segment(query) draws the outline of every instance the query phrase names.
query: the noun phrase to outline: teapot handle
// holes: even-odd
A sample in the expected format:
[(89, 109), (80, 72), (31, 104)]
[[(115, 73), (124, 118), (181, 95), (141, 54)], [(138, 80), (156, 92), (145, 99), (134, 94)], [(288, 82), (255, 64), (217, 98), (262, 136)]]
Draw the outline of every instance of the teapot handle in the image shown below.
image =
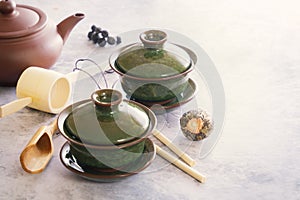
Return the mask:
[(16, 3), (12, 0), (0, 0), (0, 13), (6, 15), (13, 14), (15, 12), (16, 8)]

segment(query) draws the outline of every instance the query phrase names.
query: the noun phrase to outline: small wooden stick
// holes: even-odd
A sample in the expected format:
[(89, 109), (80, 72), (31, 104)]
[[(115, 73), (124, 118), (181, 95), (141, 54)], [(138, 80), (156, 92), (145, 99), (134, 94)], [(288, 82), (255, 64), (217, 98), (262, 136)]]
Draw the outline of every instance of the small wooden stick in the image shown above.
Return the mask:
[(196, 163), (193, 159), (181, 150), (176, 146), (165, 136), (157, 130), (154, 130), (153, 135), (163, 143), (167, 146), (176, 154), (184, 161), (189, 165), (191, 166), (191, 167), (195, 165)]
[(165, 159), (177, 167), (191, 176), (202, 183), (204, 183), (206, 180), (205, 176), (204, 176), (197, 171), (186, 164), (178, 159), (174, 157), (170, 154), (162, 149), (157, 145), (155, 145), (156, 150), (157, 154), (161, 156), (161, 157)]

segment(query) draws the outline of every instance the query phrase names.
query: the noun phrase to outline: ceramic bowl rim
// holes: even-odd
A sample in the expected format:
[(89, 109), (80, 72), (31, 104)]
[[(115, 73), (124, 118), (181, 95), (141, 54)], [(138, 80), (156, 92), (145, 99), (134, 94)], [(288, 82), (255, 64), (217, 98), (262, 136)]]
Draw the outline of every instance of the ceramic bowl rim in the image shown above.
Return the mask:
[[(154, 142), (149, 138), (144, 139), (147, 140), (144, 142), (148, 142), (152, 151), (151, 155), (147, 161), (143, 166), (138, 169), (134, 171), (117, 175), (112, 176), (108, 176), (100, 175), (101, 177), (101, 179), (112, 180), (117, 180), (125, 178), (129, 176), (137, 174), (141, 172), (149, 166), (154, 160), (156, 156), (156, 150)], [(67, 140), (67, 142), (65, 142), (60, 150), (59, 156), (62, 163), (67, 169), (82, 177), (83, 178), (85, 178), (94, 180), (99, 179), (99, 175), (87, 172), (81, 171), (79, 171), (66, 165), (67, 164), (63, 161), (62, 154), (63, 151), (66, 146), (66, 145), (70, 145)], [(99, 181), (102, 182), (104, 181)]]
[(120, 144), (106, 145), (99, 145), (93, 144), (86, 142), (82, 142), (75, 139), (69, 137), (64, 128), (64, 124), (67, 117), (72, 109), (72, 107), (76, 107), (86, 103), (92, 102), (92, 100), (91, 99), (87, 99), (75, 103), (70, 105), (67, 107), (59, 114), (57, 122), (59, 132), (72, 144), (78, 145), (83, 147), (96, 149), (103, 150), (124, 149), (122, 148), (130, 147), (136, 144), (144, 141), (153, 131), (156, 127), (157, 123), (157, 119), (153, 111), (152, 111), (147, 107), (137, 102), (129, 100), (124, 99), (123, 101), (125, 102), (132, 103), (139, 106), (141, 108), (146, 112), (149, 118), (149, 122), (150, 122), (148, 127), (144, 134), (141, 135), (141, 137), (135, 138), (129, 141)]
[[(186, 70), (178, 74), (173, 75), (164, 77), (154, 78), (140, 77), (121, 72), (115, 65), (116, 65), (115, 63), (118, 57), (123, 50), (131, 46), (133, 46), (140, 43), (133, 43), (120, 48), (114, 52), (109, 56), (109, 65), (111, 68), (113, 70), (118, 74), (127, 78), (142, 81), (162, 81), (174, 79), (178, 78), (182, 76), (183, 77), (187, 75), (189, 73), (194, 70), (194, 62), (192, 58), (190, 58), (190, 63)], [(181, 47), (177, 45), (180, 49)], [(112, 58), (115, 57), (117, 58)]]

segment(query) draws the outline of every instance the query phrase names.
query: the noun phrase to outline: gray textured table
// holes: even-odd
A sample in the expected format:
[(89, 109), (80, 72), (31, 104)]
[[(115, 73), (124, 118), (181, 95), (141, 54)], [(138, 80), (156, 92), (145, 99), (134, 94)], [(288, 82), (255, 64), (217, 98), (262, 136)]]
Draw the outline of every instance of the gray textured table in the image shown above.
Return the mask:
[[(25, 108), (0, 120), (0, 199), (172, 199), (296, 199), (300, 199), (300, 137), (299, 133), (300, 105), (300, 66), (300, 23), (299, 2), (291, 0), (283, 1), (239, 1), (235, 0), (223, 1), (152, 1), (101, 1), (91, 0), (83, 2), (77, 1), (52, 1), (20, 0), (16, 2), (37, 6), (46, 12), (51, 19), (57, 23), (67, 16), (79, 11), (86, 14), (86, 18), (75, 27), (68, 40), (58, 61), (51, 69), (65, 73), (70, 72), (78, 58), (90, 57), (102, 60), (115, 48), (101, 49), (88, 41), (86, 35), (91, 25), (95, 24), (107, 29), (115, 35), (134, 30), (152, 27), (176, 31), (198, 44), (208, 54), (201, 58), (208, 59), (208, 55), (213, 62), (223, 83), (226, 100), (226, 118), (223, 130), (217, 133), (220, 138), (214, 149), (210, 152), (211, 143), (206, 149), (207, 153), (203, 153), (203, 143), (189, 143), (176, 127), (176, 122), (183, 110), (176, 110), (167, 115), (158, 116), (161, 122), (158, 128), (162, 130), (181, 148), (188, 146), (186, 150), (197, 162), (194, 168), (207, 176), (207, 182), (203, 185), (157, 156), (153, 163), (144, 172), (115, 183), (98, 183), (85, 180), (68, 171), (60, 162), (59, 151), (66, 139), (60, 136), (54, 139), (55, 153), (44, 173), (34, 175), (23, 172), (19, 162), (19, 155), (38, 127), (49, 124), (56, 116)], [(211, 73), (207, 81), (200, 82), (196, 101), (185, 105), (192, 107), (198, 106), (213, 112), (214, 105), (219, 109), (214, 93), (215, 89), (209, 83), (215, 75)], [(15, 99), (15, 87), (0, 87), (0, 104), (4, 104)], [(117, 77), (113, 73), (108, 79), (112, 82)], [(84, 94), (73, 99), (85, 98)]]

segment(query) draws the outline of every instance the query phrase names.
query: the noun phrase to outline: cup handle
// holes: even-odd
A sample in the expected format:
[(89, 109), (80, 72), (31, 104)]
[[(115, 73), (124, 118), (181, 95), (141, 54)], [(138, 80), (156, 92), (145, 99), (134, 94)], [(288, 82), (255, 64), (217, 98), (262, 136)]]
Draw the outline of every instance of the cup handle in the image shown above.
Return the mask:
[(79, 71), (75, 71), (71, 72), (63, 76), (66, 78), (71, 82), (69, 83), (73, 83), (77, 81), (77, 80), (81, 80), (79, 78)]
[(4, 117), (8, 115), (18, 111), (28, 105), (32, 102), (32, 98), (30, 97), (24, 97), (26, 98), (21, 98), (11, 102), (7, 104), (0, 107), (0, 118)]

